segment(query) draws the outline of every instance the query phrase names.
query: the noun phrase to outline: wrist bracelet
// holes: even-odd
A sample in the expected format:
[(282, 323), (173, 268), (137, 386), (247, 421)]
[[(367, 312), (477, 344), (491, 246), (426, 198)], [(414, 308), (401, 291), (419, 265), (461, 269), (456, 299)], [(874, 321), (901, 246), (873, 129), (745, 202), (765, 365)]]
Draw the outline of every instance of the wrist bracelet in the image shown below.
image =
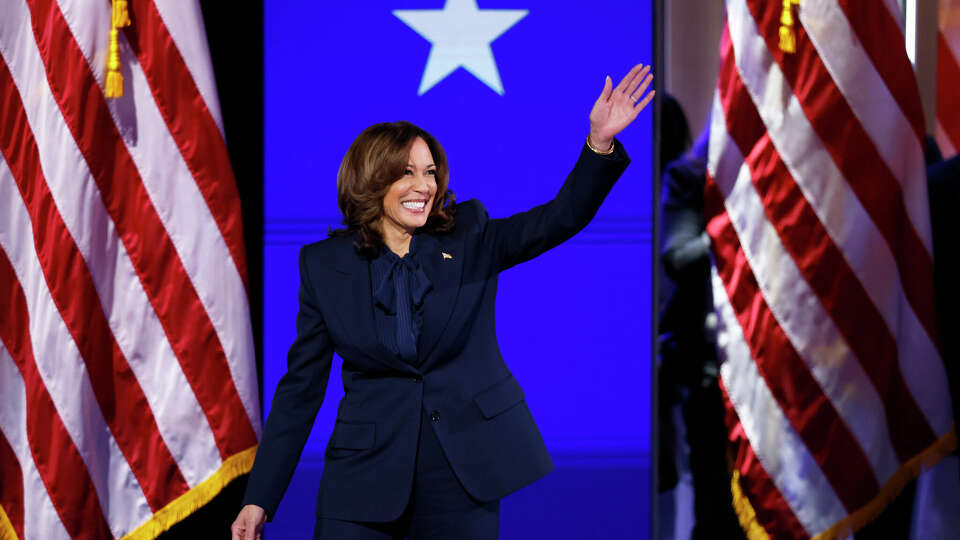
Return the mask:
[(612, 140), (610, 144), (610, 148), (606, 151), (602, 151), (595, 147), (591, 140), (589, 133), (586, 139), (586, 143), (589, 148), (594, 152), (600, 155), (608, 155), (613, 153), (614, 149), (614, 141)]

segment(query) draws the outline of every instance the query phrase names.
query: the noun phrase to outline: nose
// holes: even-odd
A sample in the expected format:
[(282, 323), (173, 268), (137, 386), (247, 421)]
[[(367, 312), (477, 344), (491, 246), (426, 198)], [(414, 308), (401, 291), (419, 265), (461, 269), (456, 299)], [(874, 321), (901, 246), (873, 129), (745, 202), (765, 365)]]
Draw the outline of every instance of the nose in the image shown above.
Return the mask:
[(421, 174), (416, 176), (416, 182), (414, 186), (414, 190), (419, 193), (424, 194), (429, 194), (431, 189), (431, 185), (434, 181), (432, 176), (428, 174)]

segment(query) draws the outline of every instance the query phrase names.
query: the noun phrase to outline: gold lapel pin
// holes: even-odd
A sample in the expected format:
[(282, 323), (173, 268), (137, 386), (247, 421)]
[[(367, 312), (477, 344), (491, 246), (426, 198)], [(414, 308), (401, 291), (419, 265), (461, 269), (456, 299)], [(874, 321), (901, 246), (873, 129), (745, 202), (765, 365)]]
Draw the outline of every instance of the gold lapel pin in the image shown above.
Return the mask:
[(441, 252), (443, 259), (453, 259), (452, 255), (449, 254), (445, 252)]

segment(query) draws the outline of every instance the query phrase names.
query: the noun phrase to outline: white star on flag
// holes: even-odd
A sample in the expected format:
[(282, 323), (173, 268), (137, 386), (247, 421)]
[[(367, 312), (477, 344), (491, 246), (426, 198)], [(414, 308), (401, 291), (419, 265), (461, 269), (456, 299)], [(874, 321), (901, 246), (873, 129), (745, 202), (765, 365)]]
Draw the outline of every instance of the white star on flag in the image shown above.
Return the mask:
[(429, 41), (432, 45), (418, 93), (422, 95), (459, 67), (463, 67), (500, 95), (504, 94), (503, 85), (489, 44), (526, 15), (529, 10), (479, 10), (475, 0), (447, 0), (442, 10), (394, 10), (393, 14)]

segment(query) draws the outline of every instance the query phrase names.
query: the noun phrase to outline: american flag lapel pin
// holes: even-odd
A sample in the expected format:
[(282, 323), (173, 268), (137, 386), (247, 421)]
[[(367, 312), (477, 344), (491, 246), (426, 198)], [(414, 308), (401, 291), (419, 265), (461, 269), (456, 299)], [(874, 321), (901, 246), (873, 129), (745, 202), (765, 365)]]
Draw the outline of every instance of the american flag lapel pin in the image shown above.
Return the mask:
[(449, 259), (453, 259), (452, 255), (449, 255), (451, 254), (445, 252), (441, 252), (441, 254), (444, 260)]

